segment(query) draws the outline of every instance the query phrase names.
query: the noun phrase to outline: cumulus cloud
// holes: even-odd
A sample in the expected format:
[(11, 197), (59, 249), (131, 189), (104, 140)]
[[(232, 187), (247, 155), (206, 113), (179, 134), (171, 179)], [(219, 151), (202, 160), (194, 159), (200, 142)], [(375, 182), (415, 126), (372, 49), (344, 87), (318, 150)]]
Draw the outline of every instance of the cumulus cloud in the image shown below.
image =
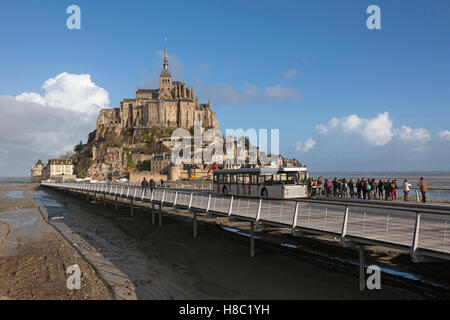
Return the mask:
[(351, 115), (347, 117), (337, 118), (332, 118), (328, 124), (320, 124), (316, 125), (316, 131), (322, 134), (327, 134), (332, 131), (335, 131), (348, 134), (355, 134), (363, 138), (369, 145), (379, 146), (387, 144), (391, 141), (393, 136), (392, 127), (392, 122), (389, 118), (388, 112), (378, 114), (375, 118), (369, 119), (361, 118), (356, 115)]
[(416, 143), (420, 143), (422, 144), (430, 141), (431, 139), (431, 135), (428, 130), (422, 128), (414, 129), (413, 129), (408, 126), (404, 125), (399, 129), (395, 130), (394, 135), (404, 142)]
[(438, 132), (438, 136), (442, 139), (445, 140), (450, 141), (450, 131), (448, 130), (442, 130)]
[(295, 142), (294, 147), (296, 151), (300, 153), (304, 153), (308, 152), (313, 149), (316, 143), (316, 141), (312, 139), (309, 139), (305, 142), (301, 142), (299, 141)]
[(2, 115), (0, 119), (0, 150), (7, 151), (0, 154), (5, 155), (0, 163), (0, 176), (5, 175), (25, 176), (30, 174), (27, 170), (30, 164), (38, 158), (44, 160), (50, 157), (55, 157), (73, 149), (74, 145), (81, 140), (86, 140), (88, 133), (94, 130), (99, 108), (108, 104), (109, 100), (107, 91), (99, 87), (92, 82), (90, 75), (76, 75), (64, 73), (46, 81), (41, 88), (47, 92), (42, 95), (32, 92), (21, 94), (15, 97), (0, 95), (0, 111)]
[(295, 88), (289, 87), (283, 87), (279, 85), (264, 87), (262, 88), (258, 86), (249, 84), (245, 84), (244, 88), (240, 90), (228, 84), (223, 84), (208, 86), (199, 81), (196, 85), (200, 96), (210, 98), (215, 105), (239, 105), (248, 103), (252, 103), (264, 101), (278, 101), (295, 99), (299, 99), (301, 95)]
[(285, 80), (289, 80), (293, 78), (299, 74), (298, 70), (297, 70), (293, 68), (293, 69), (288, 70), (283, 72), (282, 74), (282, 78)]
[(19, 101), (36, 103), (42, 106), (47, 105), (52, 107), (65, 109), (86, 114), (98, 113), (103, 108), (109, 104), (108, 92), (93, 83), (89, 74), (70, 74), (65, 72), (58, 75), (54, 78), (49, 79), (43, 84), (42, 88), (46, 93), (42, 96), (34, 92), (28, 92), (20, 94), (15, 98)]

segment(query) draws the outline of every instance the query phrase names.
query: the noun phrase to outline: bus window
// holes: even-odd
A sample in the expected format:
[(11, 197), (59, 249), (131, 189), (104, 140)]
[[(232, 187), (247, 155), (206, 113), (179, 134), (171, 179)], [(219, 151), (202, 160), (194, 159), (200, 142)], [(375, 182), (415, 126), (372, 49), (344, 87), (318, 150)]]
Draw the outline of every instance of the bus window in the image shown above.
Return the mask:
[(258, 175), (254, 174), (251, 174), (250, 177), (250, 183), (254, 185), (257, 184), (258, 184)]
[(264, 175), (264, 185), (268, 185), (269, 186), (274, 184), (274, 179), (273, 175)]
[(296, 173), (294, 172), (287, 172), (287, 179), (286, 183), (289, 184), (295, 184), (296, 182)]

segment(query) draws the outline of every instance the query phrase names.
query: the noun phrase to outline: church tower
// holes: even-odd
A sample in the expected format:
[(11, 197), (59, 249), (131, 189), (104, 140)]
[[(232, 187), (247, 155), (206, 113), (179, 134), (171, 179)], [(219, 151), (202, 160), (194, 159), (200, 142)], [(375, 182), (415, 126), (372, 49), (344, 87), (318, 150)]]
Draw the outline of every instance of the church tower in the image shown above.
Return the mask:
[(159, 94), (160, 98), (171, 98), (171, 91), (173, 87), (172, 82), (172, 77), (170, 73), (168, 65), (167, 44), (167, 39), (165, 39), (165, 47), (164, 54), (163, 67), (162, 71), (160, 75)]

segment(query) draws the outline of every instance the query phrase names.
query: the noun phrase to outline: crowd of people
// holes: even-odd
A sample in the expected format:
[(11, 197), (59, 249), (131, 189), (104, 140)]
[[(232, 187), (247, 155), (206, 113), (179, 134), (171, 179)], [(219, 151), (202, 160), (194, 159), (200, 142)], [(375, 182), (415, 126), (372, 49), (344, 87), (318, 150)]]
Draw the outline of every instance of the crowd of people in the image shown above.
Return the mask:
[[(321, 177), (314, 179), (309, 178), (307, 181), (308, 185), (309, 193), (312, 197), (319, 196), (357, 198), (371, 200), (369, 199), (386, 200), (397, 200), (397, 191), (400, 187), (403, 192), (403, 200), (408, 202), (408, 197), (412, 186), (407, 179), (403, 180), (403, 185), (399, 186), (397, 180), (370, 179), (362, 178), (355, 181), (352, 179), (347, 180), (346, 178), (339, 179), (335, 178), (330, 181)], [(426, 202), (426, 195), (428, 184), (422, 176), (418, 185), (422, 194), (422, 202)]]

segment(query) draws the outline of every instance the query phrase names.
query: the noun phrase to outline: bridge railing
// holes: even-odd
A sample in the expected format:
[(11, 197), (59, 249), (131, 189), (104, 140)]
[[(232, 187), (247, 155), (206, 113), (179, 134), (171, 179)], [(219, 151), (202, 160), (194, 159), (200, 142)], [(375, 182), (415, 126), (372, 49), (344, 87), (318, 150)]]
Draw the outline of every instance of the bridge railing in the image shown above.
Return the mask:
[(188, 191), (159, 188), (152, 190), (130, 185), (117, 185), (82, 183), (43, 183), (50, 187), (88, 193), (96, 193), (158, 204), (162, 206), (172, 206), (220, 216), (226, 216), (278, 227), (292, 228), (292, 232), (304, 232), (330, 235), (339, 238), (342, 244), (353, 242), (397, 248), (409, 250), (413, 257), (425, 255), (446, 259), (450, 259), (450, 211), (444, 211), (436, 213), (429, 209), (408, 207), (404, 208), (378, 206), (365, 203), (330, 203), (326, 201), (316, 200), (312, 202), (308, 200), (279, 200), (221, 195), (199, 191)]

